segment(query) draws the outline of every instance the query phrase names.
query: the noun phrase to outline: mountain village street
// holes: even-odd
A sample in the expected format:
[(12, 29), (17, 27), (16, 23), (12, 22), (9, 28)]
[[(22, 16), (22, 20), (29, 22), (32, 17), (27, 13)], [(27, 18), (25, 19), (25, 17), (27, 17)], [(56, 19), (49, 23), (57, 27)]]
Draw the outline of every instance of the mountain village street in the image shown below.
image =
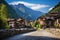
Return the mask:
[(54, 35), (49, 32), (48, 32), (45, 30), (39, 30), (37, 31), (36, 31), (28, 33), (16, 35), (12, 37), (10, 37), (6, 39), (3, 40), (60, 40), (59, 38), (56, 38), (58, 37)]

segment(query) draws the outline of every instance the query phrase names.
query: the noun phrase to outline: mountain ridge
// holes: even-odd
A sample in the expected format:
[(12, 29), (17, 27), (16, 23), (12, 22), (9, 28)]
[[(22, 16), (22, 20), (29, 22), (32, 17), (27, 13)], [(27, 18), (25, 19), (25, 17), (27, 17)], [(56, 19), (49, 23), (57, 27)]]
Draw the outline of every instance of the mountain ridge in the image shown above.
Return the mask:
[[(34, 20), (37, 19), (41, 15), (44, 14), (42, 12), (33, 10), (32, 9), (25, 6), (24, 4), (12, 5), (11, 6), (14, 6), (15, 8), (18, 9), (18, 11), (20, 11), (26, 14), (26, 15), (30, 15), (28, 17), (30, 16), (30, 18), (33, 18), (31, 20)], [(24, 10), (22, 11), (22, 10)], [(32, 16), (32, 17), (31, 16)], [(29, 18), (28, 19), (29, 19)]]

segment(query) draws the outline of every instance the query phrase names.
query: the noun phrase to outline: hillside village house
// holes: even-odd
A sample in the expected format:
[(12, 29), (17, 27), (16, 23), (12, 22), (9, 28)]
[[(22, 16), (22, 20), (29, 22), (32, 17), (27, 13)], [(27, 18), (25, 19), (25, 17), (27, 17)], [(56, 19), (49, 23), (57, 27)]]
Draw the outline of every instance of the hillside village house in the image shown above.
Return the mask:
[(19, 19), (17, 20), (19, 28), (21, 28), (25, 27), (25, 20), (23, 19)]
[(32, 21), (28, 21), (21, 18), (17, 19), (8, 18), (10, 19), (8, 19), (8, 23), (11, 29), (12, 28), (25, 28), (28, 27), (26, 28), (32, 27)]
[(15, 20), (14, 19), (10, 19), (9, 17), (8, 22), (10, 28), (15, 28)]
[(45, 23), (46, 27), (54, 27), (55, 26), (60, 28), (60, 13), (49, 13), (46, 17), (42, 17), (42, 19), (40, 18), (37, 20), (41, 23), (40, 24), (44, 25)]
[(10, 18), (8, 19), (8, 23), (11, 29), (12, 28), (18, 28), (23, 27), (21, 26), (25, 24), (26, 23), (22, 20), (24, 19), (18, 18), (20, 19), (14, 19)]
[[(60, 27), (60, 21), (59, 23), (60, 19), (60, 13), (56, 12), (55, 13), (51, 13), (48, 15), (52, 21), (51, 25), (52, 23), (59, 27)], [(57, 24), (55, 24), (55, 23), (56, 23)]]
[(42, 27), (45, 26), (45, 18), (41, 17), (37, 19), (37, 21)]

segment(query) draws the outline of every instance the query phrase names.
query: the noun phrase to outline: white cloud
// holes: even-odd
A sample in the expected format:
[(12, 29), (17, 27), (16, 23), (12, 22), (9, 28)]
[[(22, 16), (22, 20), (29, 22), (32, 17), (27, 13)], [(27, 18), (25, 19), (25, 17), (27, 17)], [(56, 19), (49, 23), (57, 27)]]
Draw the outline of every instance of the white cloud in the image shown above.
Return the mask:
[(49, 7), (49, 5), (39, 4), (35, 4), (22, 1), (18, 1), (16, 2), (12, 2), (8, 4), (17, 5), (20, 3), (23, 4), (28, 7), (34, 10), (36, 10), (44, 8)]
[(53, 7), (52, 7), (48, 9), (50, 10), (49, 11), (53, 9)]
[(44, 8), (49, 7), (48, 5), (44, 5), (36, 4), (36, 5), (31, 7), (31, 9), (37, 10), (40, 9)]

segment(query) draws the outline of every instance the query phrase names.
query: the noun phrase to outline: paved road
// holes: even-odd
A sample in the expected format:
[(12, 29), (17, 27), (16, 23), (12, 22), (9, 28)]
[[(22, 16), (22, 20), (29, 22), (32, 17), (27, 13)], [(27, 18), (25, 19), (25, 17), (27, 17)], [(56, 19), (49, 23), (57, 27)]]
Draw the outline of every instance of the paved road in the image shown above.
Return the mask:
[(17, 35), (9, 38), (3, 40), (60, 40), (60, 39), (56, 38), (56, 36), (44, 30), (39, 30), (41, 31), (36, 31), (24, 34)]

